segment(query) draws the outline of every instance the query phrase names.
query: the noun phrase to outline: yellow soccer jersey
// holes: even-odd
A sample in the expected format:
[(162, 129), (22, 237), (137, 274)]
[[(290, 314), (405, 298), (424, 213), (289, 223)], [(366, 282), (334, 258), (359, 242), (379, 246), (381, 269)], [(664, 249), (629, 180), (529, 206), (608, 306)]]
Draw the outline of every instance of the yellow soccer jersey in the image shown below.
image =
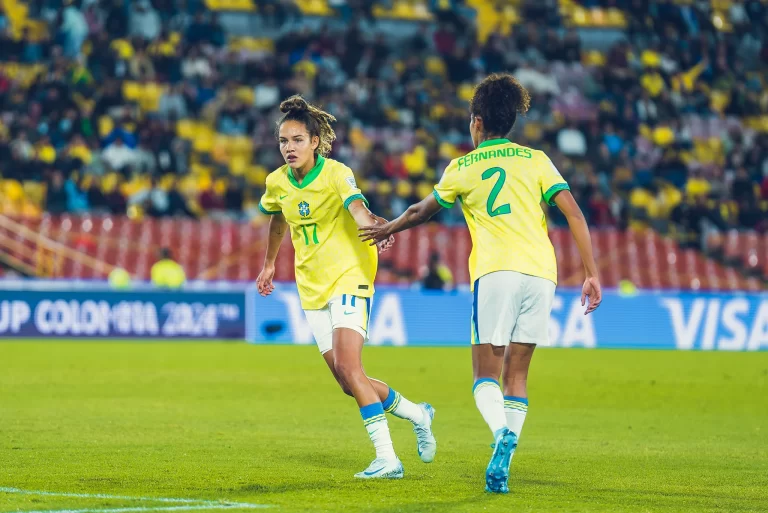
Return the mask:
[(351, 169), (337, 161), (318, 156), (316, 164), (299, 186), (288, 164), (267, 175), (266, 190), (259, 204), (260, 210), (266, 214), (283, 214), (289, 224), (292, 243), (295, 250), (295, 272), (302, 308), (311, 310), (324, 308), (331, 298), (344, 294), (354, 295), (360, 297), (372, 297), (374, 290), (373, 284), (377, 268), (378, 258), (377, 248), (359, 240), (357, 223), (346, 210), (355, 199), (365, 199), (357, 186)]
[(443, 207), (451, 208), (458, 197), (474, 244), (469, 259), (469, 270), (473, 287), (476, 280), (485, 275), (496, 271), (509, 270), (544, 278), (557, 284), (557, 270), (554, 250), (548, 235), (545, 217), (540, 204), (542, 200), (552, 205), (552, 198), (559, 191), (570, 188), (547, 156), (543, 152), (520, 146), (505, 139), (496, 139), (483, 142), (472, 152), (451, 162), (433, 191), (436, 199)]

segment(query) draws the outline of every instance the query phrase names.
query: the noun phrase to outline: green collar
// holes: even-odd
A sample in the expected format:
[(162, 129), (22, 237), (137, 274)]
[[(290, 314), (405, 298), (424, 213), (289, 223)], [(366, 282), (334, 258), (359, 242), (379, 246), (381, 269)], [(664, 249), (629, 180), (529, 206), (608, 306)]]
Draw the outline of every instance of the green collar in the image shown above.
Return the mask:
[(481, 148), (494, 145), (510, 143), (512, 142), (506, 138), (500, 138), (498, 139), (493, 139), (487, 140), (481, 143), (477, 146), (478, 149)]
[(322, 155), (318, 155), (315, 166), (310, 170), (304, 178), (300, 185), (294, 176), (292, 168), (288, 167), (288, 178), (291, 184), (297, 188), (302, 189), (310, 185), (315, 180), (322, 170), (326, 159)]

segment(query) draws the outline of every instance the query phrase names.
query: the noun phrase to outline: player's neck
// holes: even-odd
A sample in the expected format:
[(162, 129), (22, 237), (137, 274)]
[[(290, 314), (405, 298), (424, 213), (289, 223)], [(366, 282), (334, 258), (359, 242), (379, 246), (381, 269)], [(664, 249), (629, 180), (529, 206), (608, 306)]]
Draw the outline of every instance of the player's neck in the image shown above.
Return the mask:
[(506, 139), (508, 137), (501, 135), (481, 135), (478, 142), (478, 147), (482, 144), (487, 141), (502, 139)]
[(293, 172), (296, 179), (300, 184), (303, 180), (314, 167), (316, 164), (316, 158), (313, 158), (300, 168), (294, 169)]

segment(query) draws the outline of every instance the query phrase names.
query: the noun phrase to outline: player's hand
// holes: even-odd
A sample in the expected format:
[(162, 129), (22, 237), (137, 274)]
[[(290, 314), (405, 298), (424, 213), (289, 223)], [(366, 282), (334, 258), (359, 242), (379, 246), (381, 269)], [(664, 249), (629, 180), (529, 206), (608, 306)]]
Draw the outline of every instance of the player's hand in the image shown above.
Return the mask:
[(365, 227), (358, 228), (359, 236), (363, 242), (371, 241), (371, 245), (375, 245), (385, 241), (393, 235), (388, 231), (392, 223), (385, 222), (385, 224), (376, 224)]
[(587, 277), (582, 288), (581, 302), (582, 306), (586, 306), (588, 297), (588, 306), (585, 312), (586, 315), (596, 310), (602, 302), (602, 295), (601, 286), (597, 277)]
[(260, 273), (257, 278), (257, 289), (260, 295), (264, 297), (268, 296), (274, 291), (275, 287), (272, 282), (275, 273), (275, 269), (274, 265), (266, 265), (265, 265)]
[[(379, 253), (383, 253), (389, 250), (394, 244), (395, 240), (394, 235), (390, 235), (387, 239), (377, 242), (378, 249)], [(374, 225), (385, 225), (389, 222), (386, 219), (376, 215), (371, 212), (370, 215), (374, 221)]]

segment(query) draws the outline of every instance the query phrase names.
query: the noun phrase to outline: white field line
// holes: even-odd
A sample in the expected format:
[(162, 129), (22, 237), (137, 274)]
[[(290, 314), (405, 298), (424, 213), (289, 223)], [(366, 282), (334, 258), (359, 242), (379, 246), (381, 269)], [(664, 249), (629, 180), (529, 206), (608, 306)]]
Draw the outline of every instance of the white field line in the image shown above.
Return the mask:
[(20, 510), (10, 513), (119, 513), (142, 512), (157, 512), (180, 511), (223, 509), (245, 509), (268, 508), (271, 506), (265, 505), (238, 503), (219, 504), (214, 503), (210, 504), (189, 505), (158, 507), (134, 507), (112, 508), (74, 509), (46, 510), (29, 511), (25, 510)]
[(199, 499), (129, 496), (105, 494), (96, 494), (26, 490), (9, 487), (0, 487), (0, 493), (8, 493), (25, 495), (101, 499), (135, 501), (146, 501), (177, 504), (179, 506), (133, 507), (100, 508), (28, 511), (8, 512), (12, 513), (120, 513), (143, 512), (203, 510), (207, 509), (248, 509), (269, 508), (271, 505), (223, 501), (215, 501)]

